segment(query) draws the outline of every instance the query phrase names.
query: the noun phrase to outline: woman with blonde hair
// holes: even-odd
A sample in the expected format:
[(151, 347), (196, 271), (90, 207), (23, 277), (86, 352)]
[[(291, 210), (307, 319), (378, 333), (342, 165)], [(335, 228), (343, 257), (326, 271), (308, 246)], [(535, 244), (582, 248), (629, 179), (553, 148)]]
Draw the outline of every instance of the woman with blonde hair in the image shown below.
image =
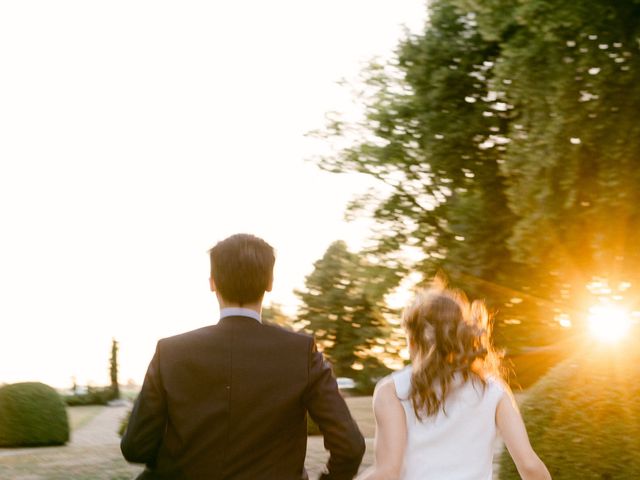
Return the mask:
[(362, 480), (491, 480), (494, 444), (497, 434), (501, 435), (523, 480), (551, 479), (548, 470), (532, 449), (523, 422), (508, 386), (502, 381), (499, 368), (500, 358), (492, 347), (489, 317), (483, 302), (475, 301), (470, 304), (464, 294), (438, 284), (429, 290), (420, 292), (403, 313), (402, 324), (407, 336), (411, 361), (410, 366), (385, 378), (377, 385), (373, 401), (376, 424), (374, 465), (357, 479)]

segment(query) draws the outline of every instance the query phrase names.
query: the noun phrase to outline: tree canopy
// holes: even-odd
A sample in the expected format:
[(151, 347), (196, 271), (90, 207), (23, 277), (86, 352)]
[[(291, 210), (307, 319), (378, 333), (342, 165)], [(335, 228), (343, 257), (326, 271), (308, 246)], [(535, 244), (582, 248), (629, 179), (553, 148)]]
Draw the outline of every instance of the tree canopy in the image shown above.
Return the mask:
[(365, 389), (376, 376), (382, 376), (389, 371), (385, 362), (396, 360), (403, 343), (394, 336), (393, 327), (384, 316), (389, 311), (384, 305), (383, 296), (399, 282), (399, 275), (393, 270), (367, 263), (362, 255), (350, 252), (343, 241), (337, 241), (329, 246), (323, 257), (314, 264), (314, 270), (306, 279), (305, 290), (297, 292), (301, 302), (297, 320), (316, 336), (320, 348), (333, 365), (335, 375), (359, 379)]
[(408, 249), (418, 253), (405, 267), (431, 275), (442, 268), (454, 283), (499, 309), (497, 332), (506, 340), (524, 336), (525, 342), (546, 343), (563, 331), (553, 317), (564, 314), (577, 325), (590, 300), (587, 286), (596, 283), (609, 285), (598, 292), (621, 293), (640, 282), (640, 124), (636, 118), (640, 108), (640, 1), (579, 0), (575, 2), (438, 0), (429, 3), (429, 19), (422, 34), (407, 36), (398, 47), (395, 59), (385, 64), (373, 64), (367, 73), (365, 120), (356, 125), (334, 120), (325, 128), (326, 138), (348, 144), (336, 155), (320, 159), (320, 167), (331, 171), (364, 173), (381, 181), (390, 193), (370, 195), (353, 200), (351, 212), (369, 212), (382, 227), (377, 234), (377, 253), (382, 256)]

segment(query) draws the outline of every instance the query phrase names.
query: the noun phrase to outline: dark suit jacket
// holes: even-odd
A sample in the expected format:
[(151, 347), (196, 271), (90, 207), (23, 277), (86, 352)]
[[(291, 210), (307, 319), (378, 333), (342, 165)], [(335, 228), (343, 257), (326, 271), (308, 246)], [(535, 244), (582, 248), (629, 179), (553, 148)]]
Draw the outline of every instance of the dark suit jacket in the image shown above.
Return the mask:
[(356, 473), (364, 452), (364, 441), (339, 392), (330, 368), (316, 348), (313, 337), (262, 324), (250, 317), (226, 317), (217, 324), (159, 341), (121, 443), (121, 449), (127, 461), (146, 464), (147, 468), (139, 478), (150, 479), (246, 480), (299, 480), (306, 477), (304, 462), (306, 450), (306, 412), (310, 414), (323, 433), (325, 446), (330, 452), (327, 479), (351, 479)]

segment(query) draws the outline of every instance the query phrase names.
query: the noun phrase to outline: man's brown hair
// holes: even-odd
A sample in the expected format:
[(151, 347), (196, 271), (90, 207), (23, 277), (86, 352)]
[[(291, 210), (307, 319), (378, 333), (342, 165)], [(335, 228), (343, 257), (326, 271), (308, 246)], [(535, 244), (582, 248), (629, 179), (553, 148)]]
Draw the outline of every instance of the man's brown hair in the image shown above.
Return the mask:
[(216, 285), (216, 289), (224, 300), (241, 305), (257, 302), (262, 299), (272, 280), (275, 261), (275, 253), (273, 247), (262, 239), (249, 234), (236, 234), (221, 241), (210, 249), (211, 275)]

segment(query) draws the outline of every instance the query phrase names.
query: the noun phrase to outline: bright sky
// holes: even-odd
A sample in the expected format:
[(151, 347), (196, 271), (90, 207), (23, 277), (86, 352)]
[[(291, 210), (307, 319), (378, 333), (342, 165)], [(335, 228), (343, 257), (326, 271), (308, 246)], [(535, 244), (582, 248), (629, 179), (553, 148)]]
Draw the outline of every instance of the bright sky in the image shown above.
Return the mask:
[(368, 185), (364, 178), (324, 173), (307, 160), (322, 147), (303, 133), (323, 126), (326, 111), (353, 109), (349, 90), (335, 84), (342, 78), (355, 78), (366, 61), (377, 54), (388, 58), (405, 26), (419, 31), (425, 18), (424, 0), (237, 0), (225, 2), (165, 1), (82, 1), (0, 2), (0, 382), (36, 380), (65, 388), (74, 374), (79, 383), (107, 384), (111, 337), (120, 341), (120, 382), (141, 381), (158, 339), (216, 322), (218, 307), (208, 288), (208, 248), (231, 233), (248, 232), (262, 236), (278, 250), (275, 290), (267, 299), (294, 308), (293, 288), (302, 288), (305, 276), (332, 241), (344, 238), (356, 247), (368, 231), (343, 221), (345, 203)]

